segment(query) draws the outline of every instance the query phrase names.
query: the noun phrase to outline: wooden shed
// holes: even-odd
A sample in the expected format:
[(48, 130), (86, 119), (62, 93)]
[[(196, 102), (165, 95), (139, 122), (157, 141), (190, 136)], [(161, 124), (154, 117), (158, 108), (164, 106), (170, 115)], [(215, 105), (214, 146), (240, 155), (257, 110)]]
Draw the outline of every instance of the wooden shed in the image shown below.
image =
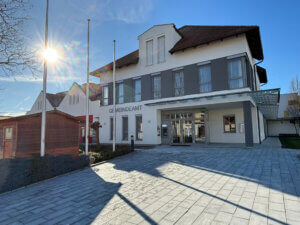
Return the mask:
[[(20, 157), (24, 158), (31, 157), (32, 154), (40, 154), (41, 136), (41, 113), (37, 113), (35, 114), (27, 115), (9, 118), (0, 120), (0, 158), (7, 158)], [(79, 127), (81, 120), (75, 117), (57, 110), (47, 111), (46, 122), (46, 131), (45, 154), (50, 154), (56, 156), (62, 154), (70, 154), (75, 157), (78, 156), (79, 144)]]

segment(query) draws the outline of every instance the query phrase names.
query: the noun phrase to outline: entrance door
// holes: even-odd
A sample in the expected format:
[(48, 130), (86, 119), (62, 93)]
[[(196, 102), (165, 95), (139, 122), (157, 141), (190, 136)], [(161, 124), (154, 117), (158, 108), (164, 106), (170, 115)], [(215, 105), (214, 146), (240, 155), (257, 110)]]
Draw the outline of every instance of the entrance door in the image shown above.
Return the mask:
[(183, 127), (183, 142), (186, 143), (192, 143), (193, 141), (193, 134), (192, 136), (193, 132), (192, 121), (190, 120), (182, 120), (183, 125), (182, 129)]
[(199, 120), (195, 120), (195, 142), (204, 142), (205, 140), (205, 126), (204, 121)]
[(172, 135), (173, 137), (172, 142), (175, 143), (181, 143), (181, 125), (180, 120), (174, 120), (176, 121), (172, 121)]

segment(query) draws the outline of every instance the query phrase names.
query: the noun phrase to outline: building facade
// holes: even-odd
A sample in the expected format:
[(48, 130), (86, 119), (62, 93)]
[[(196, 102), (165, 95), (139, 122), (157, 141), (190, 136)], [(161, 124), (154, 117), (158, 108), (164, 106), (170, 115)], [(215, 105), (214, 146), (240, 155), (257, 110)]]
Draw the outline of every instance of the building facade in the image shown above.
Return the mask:
[[(117, 60), (116, 65), (116, 143), (129, 143), (132, 134), (137, 144), (146, 145), (197, 143), (245, 143), (248, 147), (265, 139), (265, 132), (266, 118), (249, 92), (260, 91), (260, 85), (267, 82), (266, 70), (255, 65), (257, 60), (263, 60), (262, 46), (258, 26), (185, 26), (177, 29), (174, 24), (154, 26), (139, 36), (139, 49)], [(113, 136), (113, 99), (112, 62), (96, 70), (91, 74), (100, 78), (100, 84), (102, 88), (102, 96), (101, 105), (95, 114), (98, 115), (102, 127), (100, 131), (100, 142), (105, 143), (111, 143)]]

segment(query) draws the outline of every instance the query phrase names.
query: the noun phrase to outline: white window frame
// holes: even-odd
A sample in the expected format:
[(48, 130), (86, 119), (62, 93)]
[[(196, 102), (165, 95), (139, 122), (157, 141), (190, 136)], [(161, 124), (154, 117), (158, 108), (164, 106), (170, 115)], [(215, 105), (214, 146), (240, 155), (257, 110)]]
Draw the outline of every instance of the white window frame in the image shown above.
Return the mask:
[[(109, 92), (108, 85), (104, 86), (103, 87), (103, 105), (106, 106), (108, 105), (109, 101)], [(107, 98), (105, 95), (105, 91), (107, 88)]]
[[(134, 79), (134, 101), (137, 102), (141, 101), (141, 78), (137, 78), (139, 79)], [(137, 93), (136, 90), (136, 82), (140, 81), (138, 82), (140, 82), (140, 92)], [(137, 100), (137, 96), (140, 96), (139, 100)]]
[[(150, 40), (146, 40), (146, 65), (149, 66), (153, 65), (153, 60), (154, 62), (153, 57), (153, 46), (154, 42), (153, 44), (153, 39), (148, 39)], [(151, 62), (149, 62), (150, 58), (149, 59), (149, 54), (148, 43), (152, 42), (150, 43), (152, 43), (151, 54)]]
[[(211, 72), (211, 64), (209, 63), (205, 63), (207, 64), (202, 64), (198, 66), (198, 70), (199, 82), (199, 89), (200, 93), (212, 92), (210, 91), (212, 91), (212, 87)], [(203, 67), (205, 67), (208, 66), (210, 67), (210, 81), (208, 82), (201, 83), (201, 78), (200, 80), (201, 76), (200, 69)], [(205, 92), (201, 91), (201, 86), (207, 85), (209, 84), (210, 86), (210, 90)]]
[[(243, 66), (244, 60), (241, 58), (233, 58), (228, 60), (228, 75), (229, 89), (233, 89), (244, 88), (246, 85), (245, 77), (244, 64)], [(241, 65), (241, 72), (240, 76), (237, 76), (232, 78), (231, 75), (230, 63), (234, 62), (235, 61), (240, 61)], [(231, 81), (234, 81), (239, 80), (241, 79), (242, 81), (242, 87), (231, 87)]]
[[(162, 63), (166, 61), (166, 53), (165, 48), (166, 50), (165, 43), (165, 35), (160, 35), (162, 36), (158, 36), (157, 39), (157, 59), (158, 63)], [(164, 38), (163, 45), (163, 50), (160, 49), (159, 39), (161, 38)], [(160, 52), (163, 51), (163, 59), (160, 59)]]
[[(119, 82), (118, 85), (118, 102), (119, 104), (123, 104), (124, 102), (124, 86), (123, 82)], [(120, 94), (120, 85), (122, 85), (122, 94)], [(122, 101), (119, 100), (122, 99)]]

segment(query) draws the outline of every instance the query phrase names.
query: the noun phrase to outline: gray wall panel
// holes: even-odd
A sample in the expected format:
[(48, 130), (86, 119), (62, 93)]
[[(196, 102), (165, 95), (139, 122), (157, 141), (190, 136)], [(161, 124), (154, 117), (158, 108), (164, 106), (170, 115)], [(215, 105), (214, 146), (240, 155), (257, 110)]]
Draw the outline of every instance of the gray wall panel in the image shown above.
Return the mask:
[(187, 95), (191, 94), (195, 94), (199, 93), (199, 84), (198, 67), (196, 64), (192, 64), (184, 67), (184, 94)]
[(245, 143), (247, 147), (252, 147), (253, 145), (253, 135), (252, 118), (251, 107), (251, 103), (250, 101), (246, 101), (244, 102), (243, 103), (244, 120), (245, 132)]
[(226, 57), (217, 59), (211, 61), (211, 73), (212, 87), (212, 91), (216, 91), (227, 90), (229, 89), (228, 74), (228, 61)]
[(161, 95), (162, 98), (173, 97), (174, 95), (174, 87), (173, 74), (172, 70), (161, 71), (161, 86), (162, 90)]
[(141, 77), (141, 100), (143, 101), (152, 99), (152, 84), (151, 75), (145, 75)]
[(113, 103), (113, 83), (109, 83), (108, 86), (108, 105), (112, 105)]

